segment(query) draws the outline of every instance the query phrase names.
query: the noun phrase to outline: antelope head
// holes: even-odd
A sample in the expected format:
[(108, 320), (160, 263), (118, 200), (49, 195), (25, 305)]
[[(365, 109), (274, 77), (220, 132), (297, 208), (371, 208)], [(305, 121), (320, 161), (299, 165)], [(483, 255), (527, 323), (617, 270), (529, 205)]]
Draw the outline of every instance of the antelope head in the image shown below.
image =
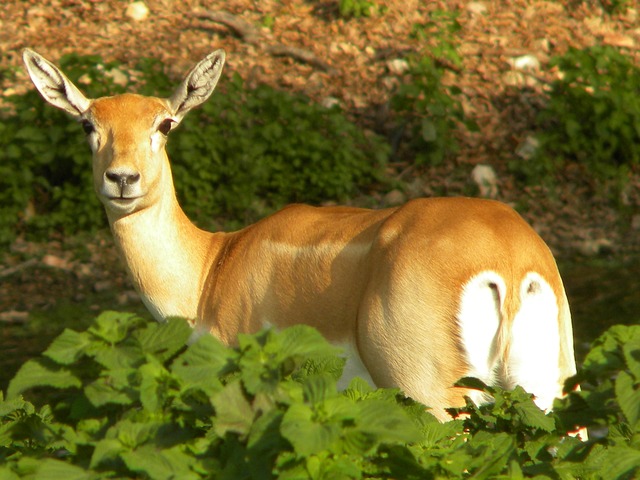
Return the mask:
[(208, 55), (195, 66), (168, 99), (129, 94), (89, 99), (54, 65), (33, 50), (25, 49), (23, 56), (29, 74), (36, 87), (47, 102), (63, 110), (79, 121), (86, 135), (93, 154), (93, 180), (96, 193), (104, 205), (111, 223), (120, 218), (161, 203), (164, 197), (173, 204), (175, 194), (171, 177), (171, 171), (165, 148), (167, 136), (181, 121), (188, 111), (206, 101), (213, 92), (221, 74), (225, 59), (224, 50), (218, 50)]

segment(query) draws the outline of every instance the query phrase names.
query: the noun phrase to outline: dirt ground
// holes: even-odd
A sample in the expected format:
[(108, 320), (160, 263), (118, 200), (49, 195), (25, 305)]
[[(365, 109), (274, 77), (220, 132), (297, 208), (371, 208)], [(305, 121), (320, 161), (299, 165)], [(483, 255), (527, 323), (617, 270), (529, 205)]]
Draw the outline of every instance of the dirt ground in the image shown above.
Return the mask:
[[(367, 18), (341, 19), (336, 0), (198, 1), (149, 0), (147, 15), (127, 1), (103, 0), (11, 0), (0, 4), (0, 66), (19, 69), (18, 82), (0, 85), (5, 95), (33, 88), (21, 67), (20, 51), (28, 46), (54, 61), (66, 53), (100, 54), (105, 61), (117, 60), (132, 70), (140, 57), (158, 57), (178, 79), (193, 63), (217, 47), (227, 50), (226, 77), (238, 72), (249, 84), (266, 83), (281, 89), (302, 92), (319, 102), (339, 102), (353, 119), (384, 134), (390, 121), (388, 101), (403, 78), (401, 58), (425, 46), (411, 34), (414, 25), (436, 10), (456, 11), (462, 28), (456, 35), (464, 65), (451, 69), (444, 81), (461, 88), (464, 112), (480, 126), (480, 132), (460, 134), (461, 151), (454, 161), (442, 167), (406, 173), (406, 158), (395, 163), (396, 172), (411, 184), (410, 195), (460, 192), (475, 165), (490, 165), (498, 175), (498, 199), (529, 206), (524, 215), (555, 251), (564, 254), (592, 254), (634, 255), (640, 244), (640, 214), (622, 217), (609, 201), (596, 195), (580, 175), (580, 168), (568, 169), (566, 183), (553, 197), (539, 186), (520, 191), (506, 168), (508, 162), (519, 159), (517, 152), (526, 140), (543, 93), (558, 72), (548, 67), (550, 58), (573, 48), (601, 44), (618, 46), (637, 58), (640, 54), (640, 13), (636, 7), (612, 16), (603, 12), (596, 0), (537, 1), (531, 0), (461, 1), (394, 0), (374, 3), (385, 6), (385, 11)], [(128, 288), (107, 234), (90, 240), (84, 258), (74, 256), (67, 238), (36, 245), (20, 241), (0, 258), (0, 280), (11, 278), (0, 298), (0, 312), (26, 313), (35, 304), (42, 306), (71, 290), (82, 296), (82, 288)], [(640, 205), (639, 179), (634, 177), (623, 200), (631, 211)], [(74, 271), (62, 281), (52, 276), (55, 271)], [(37, 269), (44, 284), (33, 284), (33, 268)], [(222, 10), (231, 15), (232, 22), (220, 21)], [(30, 256), (37, 261), (24, 264)]]

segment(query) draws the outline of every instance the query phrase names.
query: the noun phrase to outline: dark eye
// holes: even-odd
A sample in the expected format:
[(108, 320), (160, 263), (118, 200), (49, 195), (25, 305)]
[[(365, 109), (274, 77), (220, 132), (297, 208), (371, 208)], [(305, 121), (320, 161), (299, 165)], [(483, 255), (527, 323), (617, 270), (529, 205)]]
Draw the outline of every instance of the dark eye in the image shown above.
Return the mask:
[(82, 120), (81, 125), (86, 135), (88, 135), (94, 132), (95, 130), (94, 126), (93, 125), (90, 121), (86, 120)]
[(175, 120), (169, 119), (164, 119), (158, 126), (158, 131), (162, 133), (162, 134), (166, 136), (172, 128), (174, 121)]

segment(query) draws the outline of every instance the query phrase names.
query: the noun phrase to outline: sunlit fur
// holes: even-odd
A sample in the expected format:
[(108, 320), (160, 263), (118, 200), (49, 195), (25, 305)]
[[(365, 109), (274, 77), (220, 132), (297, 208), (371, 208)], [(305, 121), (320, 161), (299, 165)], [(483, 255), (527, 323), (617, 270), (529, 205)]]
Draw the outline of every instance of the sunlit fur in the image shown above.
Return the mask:
[(570, 317), (564, 289), (552, 254), (534, 230), (512, 209), (495, 201), (464, 198), (416, 199), (401, 207), (377, 211), (346, 207), (291, 206), (242, 230), (231, 233), (212, 233), (197, 229), (178, 206), (160, 124), (168, 119), (177, 124), (188, 110), (206, 100), (219, 78), (225, 54), (215, 51), (196, 66), (169, 100), (128, 94), (91, 100), (85, 98), (57, 68), (30, 50), (25, 52), (25, 61), (34, 82), (47, 101), (94, 127), (87, 137), (92, 148), (95, 189), (105, 207), (114, 238), (134, 284), (148, 308), (159, 321), (175, 315), (189, 319), (198, 331), (209, 331), (227, 344), (234, 344), (239, 333), (255, 332), (267, 325), (279, 328), (301, 323), (315, 327), (333, 343), (347, 347), (352, 373), (366, 373), (377, 386), (399, 386), (410, 396), (430, 406), (440, 420), (448, 419), (444, 407), (462, 405), (465, 393), (481, 399), (472, 391), (451, 387), (458, 378), (472, 374), (494, 383), (529, 385), (546, 409), (552, 396), (559, 395), (563, 380), (575, 371)]

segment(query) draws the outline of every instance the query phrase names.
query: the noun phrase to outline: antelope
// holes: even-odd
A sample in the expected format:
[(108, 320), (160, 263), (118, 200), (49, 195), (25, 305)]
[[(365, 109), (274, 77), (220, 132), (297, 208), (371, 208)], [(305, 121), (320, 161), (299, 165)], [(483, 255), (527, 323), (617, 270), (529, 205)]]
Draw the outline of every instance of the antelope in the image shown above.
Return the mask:
[(185, 317), (197, 332), (209, 332), (226, 344), (234, 345), (238, 334), (255, 332), (268, 326), (279, 329), (302, 323), (317, 328), (330, 342), (344, 348), (346, 361), (343, 385), (356, 375), (379, 387), (400, 387), (406, 395), (428, 406), (440, 421), (451, 419), (444, 408), (463, 405), (465, 395), (479, 403), (485, 400), (479, 391), (453, 386), (460, 377), (474, 376), (488, 384), (509, 387), (520, 385), (533, 394), (539, 408), (550, 410), (554, 398), (562, 396), (564, 380), (576, 373), (569, 305), (555, 259), (544, 241), (513, 209), (497, 201), (471, 198), (417, 198), (399, 207), (376, 210), (349, 207), (292, 205), (239, 231), (211, 233), (198, 228), (186, 217), (177, 200), (165, 146), (167, 137), (189, 111), (207, 100), (218, 83), (226, 56), (223, 50), (214, 51), (196, 64), (168, 99), (129, 94), (88, 99), (58, 68), (37, 53), (27, 48), (22, 55), (29, 75), (45, 101), (66, 112), (80, 122), (92, 151), (94, 189), (104, 206), (113, 237), (130, 276), (146, 307), (159, 322), (171, 317)]

